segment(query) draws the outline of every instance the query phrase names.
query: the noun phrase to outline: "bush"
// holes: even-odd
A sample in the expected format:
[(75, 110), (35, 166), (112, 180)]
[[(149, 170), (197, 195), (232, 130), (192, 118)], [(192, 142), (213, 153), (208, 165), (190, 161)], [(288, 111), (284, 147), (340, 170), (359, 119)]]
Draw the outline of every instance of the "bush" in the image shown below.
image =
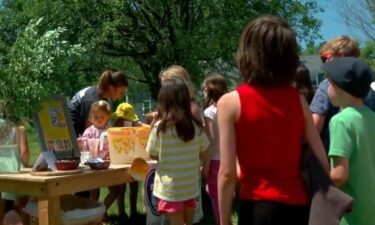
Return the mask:
[(8, 64), (0, 67), (0, 98), (5, 106), (4, 110), (7, 116), (13, 121), (17, 121), (24, 117), (30, 118), (31, 114), (39, 109), (41, 100), (52, 95), (64, 94), (64, 89), (71, 81), (74, 75), (69, 74), (68, 68), (74, 61), (79, 59), (85, 49), (78, 44), (74, 45), (69, 44), (67, 41), (63, 40), (62, 35), (67, 29), (61, 27), (48, 31), (43, 34), (39, 34), (38, 29), (42, 21), (42, 18), (36, 21), (32, 20), (22, 33), (21, 32), (11, 49), (8, 55)]

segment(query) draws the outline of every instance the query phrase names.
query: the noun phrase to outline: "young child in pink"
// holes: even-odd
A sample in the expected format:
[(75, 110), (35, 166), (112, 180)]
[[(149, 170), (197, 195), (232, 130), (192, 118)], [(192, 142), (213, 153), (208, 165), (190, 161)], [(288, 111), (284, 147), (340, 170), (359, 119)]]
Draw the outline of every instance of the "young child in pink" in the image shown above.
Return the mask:
[[(98, 100), (100, 101), (95, 102), (91, 105), (90, 112), (90, 122), (94, 125), (92, 125), (85, 130), (82, 136), (83, 138), (92, 139), (99, 139), (101, 134), (106, 131), (109, 127), (108, 122), (111, 116), (111, 108), (108, 102), (102, 100)], [(118, 194), (118, 186), (117, 185), (109, 187), (109, 194), (104, 198), (104, 203), (107, 210), (116, 198)], [(97, 157), (104, 159), (109, 159), (109, 151), (108, 142), (106, 141), (101, 145), (99, 142), (97, 147), (103, 146), (98, 152)], [(100, 189), (95, 189), (90, 191), (90, 199), (98, 201), (100, 194)]]
[[(109, 127), (108, 122), (111, 116), (111, 108), (108, 102), (107, 102), (103, 100), (99, 100), (101, 101), (94, 102), (91, 107), (90, 109), (90, 113), (89, 117), (92, 124), (90, 127), (86, 128), (82, 136), (83, 139), (95, 139), (99, 140), (100, 137), (102, 133), (106, 131)], [(103, 159), (109, 159), (109, 150), (108, 143), (103, 143), (103, 145), (94, 146), (95, 150), (93, 151), (100, 150), (97, 152), (93, 153), (93, 155), (99, 157)], [(100, 149), (98, 149), (99, 146), (104, 146)]]
[(218, 174), (220, 163), (220, 147), (219, 132), (217, 120), (217, 102), (221, 96), (227, 92), (227, 86), (226, 82), (224, 78), (221, 74), (215, 73), (210, 73), (204, 81), (202, 87), (203, 92), (205, 99), (205, 104), (204, 117), (205, 127), (206, 133), (210, 141), (210, 145), (207, 151), (208, 158), (204, 161), (203, 165), (202, 174), (206, 179), (207, 183), (207, 190), (210, 197), (215, 219), (216, 225), (220, 225), (220, 221), (218, 203), (218, 188), (217, 184), (218, 180)]

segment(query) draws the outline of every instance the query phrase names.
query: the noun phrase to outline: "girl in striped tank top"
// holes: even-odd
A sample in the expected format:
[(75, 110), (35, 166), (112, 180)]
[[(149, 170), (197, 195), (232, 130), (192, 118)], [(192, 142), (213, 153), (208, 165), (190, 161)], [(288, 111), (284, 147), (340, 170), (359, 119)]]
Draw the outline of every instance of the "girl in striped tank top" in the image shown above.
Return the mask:
[(156, 170), (153, 191), (153, 195), (159, 199), (158, 206), (158, 212), (164, 214), (171, 225), (191, 225), (193, 220), (194, 209), (196, 205), (195, 199), (198, 195), (200, 190), (199, 183), (200, 158), (208, 146), (209, 142), (201, 123), (193, 117), (190, 108), (191, 101), (188, 88), (183, 80), (179, 78), (164, 79), (159, 93), (157, 107), (157, 121), (152, 130), (145, 150), (150, 154), (151, 158), (158, 160), (158, 164)]

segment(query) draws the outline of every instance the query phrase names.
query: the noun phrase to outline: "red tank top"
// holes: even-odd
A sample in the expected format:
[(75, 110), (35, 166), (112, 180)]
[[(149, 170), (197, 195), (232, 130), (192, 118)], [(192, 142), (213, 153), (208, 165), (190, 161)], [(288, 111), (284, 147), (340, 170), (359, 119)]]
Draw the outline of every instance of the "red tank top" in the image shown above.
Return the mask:
[(238, 159), (241, 170), (240, 181), (241, 189), (240, 193), (241, 199), (254, 200), (254, 201), (267, 200), (291, 204), (302, 205), (308, 202), (305, 186), (301, 178), (300, 167), (301, 142), (304, 132), (304, 118), (298, 92), (295, 88), (291, 87), (264, 88), (251, 86), (246, 84), (242, 84), (236, 89), (239, 95), (241, 107), (240, 117), (236, 125), (236, 147)]

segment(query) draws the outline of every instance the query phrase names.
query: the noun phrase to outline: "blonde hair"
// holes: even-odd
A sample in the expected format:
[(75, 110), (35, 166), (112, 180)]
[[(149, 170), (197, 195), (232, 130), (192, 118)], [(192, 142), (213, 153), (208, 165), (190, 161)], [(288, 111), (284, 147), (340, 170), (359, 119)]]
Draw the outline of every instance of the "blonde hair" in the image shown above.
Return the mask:
[(360, 55), (360, 49), (356, 40), (348, 36), (344, 35), (343, 36), (339, 36), (335, 38), (334, 38), (323, 45), (320, 50), (320, 55), (328, 54), (332, 57), (347, 57), (345, 56), (359, 57)]
[(103, 100), (99, 100), (99, 101), (92, 103), (91, 107), (90, 108), (90, 113), (89, 117), (91, 121), (92, 115), (93, 113), (99, 111), (103, 112), (109, 115), (111, 115), (111, 107), (109, 103), (107, 101)]
[(195, 97), (195, 93), (193, 84), (188, 73), (186, 69), (181, 66), (177, 65), (172, 65), (165, 70), (163, 71), (159, 74), (159, 78), (160, 78), (162, 83), (166, 80), (174, 79), (178, 78), (182, 80), (188, 88), (190, 96), (193, 100)]

